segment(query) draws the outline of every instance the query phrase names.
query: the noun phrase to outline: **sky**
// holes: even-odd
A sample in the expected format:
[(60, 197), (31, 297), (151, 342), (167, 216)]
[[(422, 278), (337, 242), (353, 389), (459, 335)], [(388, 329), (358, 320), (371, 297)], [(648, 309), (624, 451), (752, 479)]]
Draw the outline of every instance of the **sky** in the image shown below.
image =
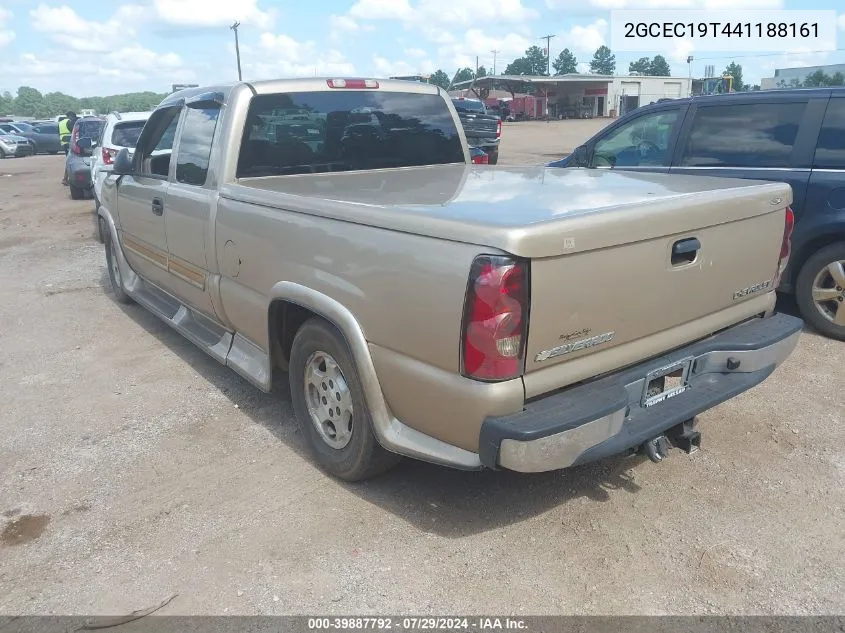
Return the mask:
[[(383, 76), (426, 73), (442, 67), (450, 76), (459, 68), (479, 63), (492, 72), (494, 61), (498, 72), (531, 45), (545, 46), (541, 37), (552, 33), (551, 52), (553, 59), (565, 46), (574, 52), (583, 73), (596, 48), (609, 42), (610, 9), (754, 9), (764, 18), (768, 9), (837, 9), (838, 48), (845, 48), (845, 0), (311, 0), (63, 0), (0, 0), (0, 91), (28, 85), (45, 92), (59, 91), (76, 96), (99, 96), (145, 90), (167, 93), (174, 82), (207, 84), (237, 79), (233, 32), (227, 27), (238, 19), (243, 79), (300, 76)], [(696, 52), (684, 46), (650, 52), (665, 55), (675, 76), (704, 76), (705, 64), (714, 64), (718, 73), (733, 59), (743, 66), (745, 82), (757, 83), (778, 68), (845, 62), (845, 49), (821, 53), (786, 47), (784, 53)], [(626, 74), (629, 62), (647, 54), (617, 52), (617, 74)], [(690, 69), (685, 61), (688, 53), (696, 57)]]

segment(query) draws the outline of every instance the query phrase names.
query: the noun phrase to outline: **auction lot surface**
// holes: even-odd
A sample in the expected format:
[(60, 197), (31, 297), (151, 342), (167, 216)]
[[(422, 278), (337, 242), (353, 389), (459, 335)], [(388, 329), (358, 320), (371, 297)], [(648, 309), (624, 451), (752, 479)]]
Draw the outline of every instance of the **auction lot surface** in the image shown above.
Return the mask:
[[(567, 471), (528, 476), (504, 472), (464, 473), (410, 461), (376, 480), (350, 486), (327, 477), (309, 461), (294, 421), (284, 375), (275, 394), (266, 396), (218, 364), (138, 306), (119, 307), (109, 292), (102, 246), (93, 238), (92, 201), (73, 202), (59, 183), (62, 157), (40, 156), (0, 162), (0, 614), (128, 614), (178, 594), (159, 614), (486, 613), (542, 614), (843, 613), (845, 608), (845, 345), (805, 331), (794, 355), (763, 385), (701, 416), (703, 450), (689, 457), (677, 451), (659, 465), (637, 458), (619, 458)], [(501, 162), (545, 162), (573, 148), (602, 125), (598, 120), (506, 125)]]

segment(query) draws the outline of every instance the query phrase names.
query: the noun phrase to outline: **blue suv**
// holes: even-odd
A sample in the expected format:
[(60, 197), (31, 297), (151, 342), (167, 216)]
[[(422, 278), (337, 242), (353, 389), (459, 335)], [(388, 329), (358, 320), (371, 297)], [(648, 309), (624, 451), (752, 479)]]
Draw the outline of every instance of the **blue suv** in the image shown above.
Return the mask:
[(552, 167), (610, 168), (635, 171), (673, 173), (779, 181), (792, 185), (796, 223), (792, 239), (792, 255), (779, 290), (795, 294), (802, 317), (825, 335), (845, 341), (845, 89), (776, 90), (676, 99), (639, 108), (612, 123), (564, 159), (547, 164)]

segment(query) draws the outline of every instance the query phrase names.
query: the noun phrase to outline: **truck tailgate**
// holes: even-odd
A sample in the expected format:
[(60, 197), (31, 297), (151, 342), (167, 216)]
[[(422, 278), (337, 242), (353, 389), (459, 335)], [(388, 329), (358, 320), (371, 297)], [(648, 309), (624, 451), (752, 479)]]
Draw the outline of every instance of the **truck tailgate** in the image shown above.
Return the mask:
[(480, 138), (487, 139), (492, 139), (496, 137), (498, 128), (498, 117), (491, 115), (460, 112), (459, 117), (463, 126), (465, 135), (468, 140)]
[[(627, 346), (654, 355), (707, 335), (761, 311), (772, 302), (789, 192), (773, 198), (771, 189), (735, 189), (734, 213), (727, 222), (723, 213), (707, 215), (699, 204), (687, 210), (680, 206), (671, 221), (639, 212), (635, 221), (651, 228), (656, 237), (642, 237), (643, 233), (631, 227), (632, 243), (613, 242), (570, 254), (532, 259), (530, 316), (526, 358), (526, 391), (529, 398), (556, 383), (536, 377), (545, 369), (570, 363), (569, 367), (551, 371), (566, 383), (620, 368), (636, 355), (610, 351)], [(603, 363), (583, 362), (587, 357), (603, 354)], [(660, 226), (672, 227), (673, 232), (661, 235)], [(770, 207), (760, 214), (761, 203)], [(589, 241), (591, 237), (580, 235), (581, 241)], [(614, 233), (624, 229), (616, 225)], [(724, 318), (713, 318), (723, 312)]]

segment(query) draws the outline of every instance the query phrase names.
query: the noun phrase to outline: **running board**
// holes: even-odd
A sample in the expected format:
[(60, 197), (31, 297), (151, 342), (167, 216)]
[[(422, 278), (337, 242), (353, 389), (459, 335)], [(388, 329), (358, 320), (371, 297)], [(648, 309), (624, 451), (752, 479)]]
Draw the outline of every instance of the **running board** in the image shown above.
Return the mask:
[(234, 334), (215, 321), (183, 304), (179, 300), (139, 277), (138, 282), (129, 294), (138, 303), (146, 308), (220, 363), (231, 368), (237, 373), (263, 391), (269, 392), (272, 384), (272, 373), (270, 369), (269, 357), (256, 345), (239, 334)]

